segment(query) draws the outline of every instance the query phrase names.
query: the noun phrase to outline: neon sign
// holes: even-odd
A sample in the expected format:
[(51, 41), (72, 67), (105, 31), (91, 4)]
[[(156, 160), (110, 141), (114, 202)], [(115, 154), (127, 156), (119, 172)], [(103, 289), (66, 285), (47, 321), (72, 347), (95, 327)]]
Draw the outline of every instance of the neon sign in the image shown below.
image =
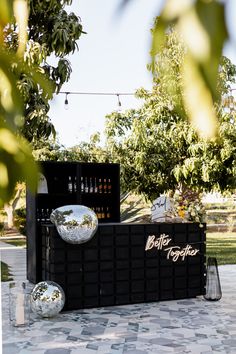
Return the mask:
[(184, 247), (177, 246), (173, 246), (167, 247), (171, 241), (172, 239), (169, 235), (163, 234), (162, 234), (158, 237), (155, 235), (149, 235), (147, 240), (146, 242), (145, 251), (151, 250), (151, 249), (155, 248), (158, 250), (162, 250), (168, 253), (166, 254), (167, 259), (171, 259), (174, 263), (175, 262), (179, 260), (184, 261), (187, 256), (195, 256), (199, 251), (198, 249), (194, 248), (190, 245), (188, 244)]

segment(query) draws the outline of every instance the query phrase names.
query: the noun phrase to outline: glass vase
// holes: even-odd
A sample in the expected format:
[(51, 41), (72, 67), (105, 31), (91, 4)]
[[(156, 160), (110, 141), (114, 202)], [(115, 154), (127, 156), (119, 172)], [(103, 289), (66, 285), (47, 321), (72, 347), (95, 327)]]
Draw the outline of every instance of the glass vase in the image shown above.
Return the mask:
[(15, 327), (21, 327), (28, 326), (30, 323), (30, 294), (28, 290), (25, 282), (11, 282), (9, 285), (9, 317), (11, 325)]
[(205, 299), (209, 301), (217, 301), (221, 299), (222, 295), (219, 274), (218, 270), (217, 259), (213, 257), (209, 257), (208, 260), (207, 264), (206, 279), (206, 292), (204, 296)]

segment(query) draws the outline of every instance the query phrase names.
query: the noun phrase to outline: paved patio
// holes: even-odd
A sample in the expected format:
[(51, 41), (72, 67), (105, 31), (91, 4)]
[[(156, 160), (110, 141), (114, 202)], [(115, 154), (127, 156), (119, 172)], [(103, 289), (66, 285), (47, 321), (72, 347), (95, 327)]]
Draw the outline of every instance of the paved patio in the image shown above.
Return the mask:
[[(8, 283), (2, 283), (2, 306), (3, 354), (26, 354), (30, 353), (41, 354), (92, 354), (96, 353), (107, 354), (140, 354), (153, 353), (157, 354), (168, 353), (191, 353), (195, 354), (224, 353), (236, 353), (236, 266), (219, 266), (223, 297), (219, 302), (207, 302), (201, 297), (194, 299), (181, 300), (101, 308), (61, 313), (56, 318), (45, 320), (32, 316), (32, 324), (27, 328), (14, 328), (9, 325), (8, 288)], [(1, 259), (10, 265), (14, 279), (25, 280), (25, 260), (26, 254), (25, 250), (6, 246), (0, 243)]]

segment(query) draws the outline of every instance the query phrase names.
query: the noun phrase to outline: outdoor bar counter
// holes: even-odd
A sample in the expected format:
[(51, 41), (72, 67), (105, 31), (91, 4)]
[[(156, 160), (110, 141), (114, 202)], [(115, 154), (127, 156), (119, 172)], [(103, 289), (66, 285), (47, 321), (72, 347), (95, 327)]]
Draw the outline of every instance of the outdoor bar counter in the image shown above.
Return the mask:
[[(46, 161), (41, 163), (41, 173), (37, 192), (34, 196), (27, 188), (26, 206), (27, 210), (27, 277), (29, 281), (35, 284), (43, 280), (51, 280), (61, 285), (65, 292), (66, 298), (65, 310), (164, 300), (189, 298), (204, 294), (205, 288), (205, 225), (201, 226), (194, 223), (164, 223), (134, 224), (120, 223), (120, 165), (111, 163), (91, 163)], [(53, 210), (68, 205), (80, 205), (88, 207), (96, 213), (98, 220), (98, 229), (91, 240), (83, 244), (71, 244), (65, 241), (60, 237), (54, 224), (50, 223), (50, 216)]]
[(163, 223), (143, 224), (108, 223), (99, 225), (98, 229), (92, 240), (80, 245), (70, 244), (62, 240), (53, 224), (42, 224), (41, 271), (41, 280), (52, 280), (61, 285), (65, 292), (66, 298), (65, 310), (156, 301), (189, 298), (204, 294), (206, 273), (205, 264), (206, 260), (205, 253), (205, 225), (201, 226), (194, 223)]

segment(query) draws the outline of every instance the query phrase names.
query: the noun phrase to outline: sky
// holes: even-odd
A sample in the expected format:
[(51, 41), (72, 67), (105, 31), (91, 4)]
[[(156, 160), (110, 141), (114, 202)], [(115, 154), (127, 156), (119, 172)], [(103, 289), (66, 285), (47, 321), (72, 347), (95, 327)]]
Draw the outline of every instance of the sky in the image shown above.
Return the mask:
[[(69, 82), (63, 85), (61, 91), (67, 92), (104, 93), (134, 93), (140, 86), (151, 90), (152, 82), (151, 75), (146, 67), (150, 60), (149, 54), (151, 39), (150, 31), (155, 16), (159, 14), (163, 0), (139, 0), (131, 1), (122, 13), (118, 11), (120, 0), (74, 0), (72, 6), (68, 7), (67, 11), (76, 13), (81, 19), (83, 29), (87, 34), (82, 35), (78, 42), (79, 50), (69, 57), (72, 67), (72, 73)], [(90, 136), (97, 131), (103, 136), (106, 115), (119, 108), (117, 96), (81, 95), (74, 94), (68, 95), (68, 110), (64, 106), (65, 94), (59, 94), (52, 100), (49, 114), (58, 134), (59, 141), (66, 147), (73, 146), (83, 141), (89, 141)], [(236, 0), (227, 0), (227, 18), (231, 35), (236, 43), (236, 23), (233, 18), (236, 11)], [(142, 103), (131, 95), (127, 96), (120, 95), (121, 111), (136, 107)], [(230, 42), (225, 48), (225, 53), (236, 65), (236, 50)]]

